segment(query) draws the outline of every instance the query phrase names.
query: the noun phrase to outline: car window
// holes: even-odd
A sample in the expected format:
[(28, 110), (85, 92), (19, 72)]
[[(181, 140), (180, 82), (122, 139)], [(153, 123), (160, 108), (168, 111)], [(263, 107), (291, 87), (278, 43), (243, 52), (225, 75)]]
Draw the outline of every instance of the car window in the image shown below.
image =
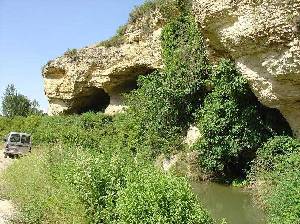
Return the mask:
[(10, 142), (14, 142), (12, 143), (16, 142), (20, 142), (20, 135), (18, 134), (12, 134), (10, 137)]
[(29, 144), (30, 142), (30, 137), (25, 135), (22, 135), (21, 139), (21, 143), (25, 144)]

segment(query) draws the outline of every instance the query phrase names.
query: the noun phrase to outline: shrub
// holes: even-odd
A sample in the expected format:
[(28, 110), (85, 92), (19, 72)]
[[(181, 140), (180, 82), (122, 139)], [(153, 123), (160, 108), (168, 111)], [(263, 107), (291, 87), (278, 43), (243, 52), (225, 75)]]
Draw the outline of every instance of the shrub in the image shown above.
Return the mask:
[(33, 135), (33, 143), (36, 144), (59, 143), (74, 145), (78, 145), (93, 148), (98, 148), (97, 144), (98, 140), (105, 134), (105, 127), (111, 123), (112, 118), (100, 113), (96, 114), (92, 113), (87, 113), (80, 116), (56, 116), (52, 117), (44, 116), (30, 116), (26, 118), (19, 117), (9, 118), (0, 118), (0, 135), (3, 137), (12, 131), (23, 132), (29, 133)]
[(77, 49), (73, 48), (74, 49), (67, 49), (67, 50), (64, 54), (65, 56), (72, 57), (70, 58), (76, 57), (77, 53)]
[(300, 187), (300, 158), (299, 153), (294, 153), (289, 156), (285, 160), (278, 164), (272, 176), (276, 179), (277, 184), (270, 190), (270, 194), (266, 195), (265, 203), (267, 208), (268, 222), (274, 224), (298, 224), (300, 221), (300, 193), (299, 195)]
[(296, 152), (300, 152), (300, 142), (297, 140), (287, 136), (276, 136), (265, 143), (262, 148), (260, 148), (257, 152), (257, 154), (255, 162), (255, 170), (256, 168), (258, 173), (261, 169), (261, 171), (265, 171), (268, 172), (273, 170), (275, 164), (279, 163), (281, 159), (283, 159), (288, 155)]
[(250, 173), (249, 178), (256, 187), (255, 189), (260, 201), (266, 209), (268, 218), (268, 223), (277, 224), (278, 223), (295, 224), (300, 222), (300, 199), (299, 195), (300, 187), (300, 142), (297, 140), (290, 137), (282, 136), (277, 136), (272, 138), (267, 142), (258, 150), (257, 155)]
[(119, 216), (118, 223), (154, 223), (152, 224), (161, 223), (175, 223), (206, 224), (213, 223), (212, 219), (208, 215), (208, 214), (198, 203), (195, 197), (190, 191), (190, 187), (185, 180), (167, 175), (161, 175), (158, 171), (146, 170), (139, 170), (128, 177), (128, 185), (120, 192), (120, 196), (117, 201), (117, 209)]
[(200, 102), (202, 97), (205, 93), (205, 87), (204, 80), (207, 75), (207, 66), (206, 59), (204, 55), (203, 40), (192, 17), (183, 15), (169, 24), (163, 29), (162, 38), (163, 57), (165, 64), (165, 69), (159, 72), (155, 72), (146, 77), (140, 77), (138, 81), (139, 88), (128, 96), (127, 104), (129, 107), (127, 116), (134, 122), (133, 126), (140, 131), (140, 139), (150, 147), (154, 155), (164, 152), (174, 151), (180, 149), (182, 140), (179, 138), (182, 132), (193, 118), (192, 113)]
[(125, 41), (125, 37), (119, 34), (117, 34), (115, 35), (109, 39), (107, 40), (102, 41), (97, 44), (98, 47), (103, 46), (108, 48), (111, 47), (118, 47), (124, 43)]
[[(200, 152), (199, 163), (202, 169), (206, 172), (211, 173), (215, 176), (232, 176), (236, 176), (244, 175), (250, 161), (254, 158), (256, 150), (270, 137), (276, 134), (290, 133), (288, 125), (277, 111), (273, 111), (262, 106), (251, 91), (247, 82), (235, 68), (233, 64), (229, 61), (222, 61), (213, 71), (211, 76), (207, 83), (212, 87), (212, 91), (205, 98), (204, 102), (196, 114), (197, 124), (203, 136), (194, 147)], [(282, 125), (280, 127), (274, 126), (270, 114)]]

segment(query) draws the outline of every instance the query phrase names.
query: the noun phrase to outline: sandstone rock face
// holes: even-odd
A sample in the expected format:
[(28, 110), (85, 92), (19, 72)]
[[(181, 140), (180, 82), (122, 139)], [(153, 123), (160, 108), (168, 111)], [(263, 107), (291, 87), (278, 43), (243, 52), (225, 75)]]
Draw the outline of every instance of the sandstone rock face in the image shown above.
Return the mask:
[[(244, 75), (248, 79), (253, 91), (260, 101), (268, 107), (277, 108), (288, 121), (296, 136), (300, 138), (300, 0), (193, 0), (193, 12), (205, 38), (210, 58), (214, 60), (223, 57), (231, 58), (235, 60), (238, 67)], [(106, 109), (106, 113), (113, 114), (123, 109), (122, 93), (134, 89), (137, 75), (147, 74), (154, 70), (163, 66), (160, 45), (160, 34), (164, 21), (159, 15), (155, 14), (146, 21), (138, 21), (126, 27), (125, 40), (120, 46), (105, 47), (96, 45), (80, 49), (75, 52), (71, 51), (47, 64), (43, 71), (45, 83), (45, 92), (49, 100), (49, 114), (56, 114), (61, 112), (80, 113), (92, 108), (98, 109)], [(146, 34), (141, 31), (145, 25), (150, 27), (152, 31)]]
[(253, 91), (261, 102), (267, 106), (279, 109), (289, 123), (296, 136), (300, 138), (300, 19), (300, 0), (193, 0), (193, 11), (205, 37), (211, 59), (224, 56), (229, 57), (235, 60), (238, 67), (250, 83)]
[(123, 43), (119, 46), (114, 46), (108, 47), (97, 45), (87, 47), (77, 50), (76, 49), (67, 51), (64, 55), (54, 60), (48, 62), (43, 69), (43, 73), (45, 89), (45, 93), (48, 98), (49, 102), (48, 114), (53, 115), (61, 113), (79, 113), (87, 111), (91, 109), (98, 110), (104, 110), (109, 114), (115, 114), (123, 109), (123, 103), (122, 94), (135, 88), (137, 76), (149, 74), (154, 70), (162, 67), (160, 40), (161, 26), (162, 28), (160, 17), (155, 16), (154, 18), (150, 18), (152, 22), (150, 28), (154, 31), (145, 35), (137, 24), (143, 24), (143, 21), (136, 21), (136, 23), (127, 25)]

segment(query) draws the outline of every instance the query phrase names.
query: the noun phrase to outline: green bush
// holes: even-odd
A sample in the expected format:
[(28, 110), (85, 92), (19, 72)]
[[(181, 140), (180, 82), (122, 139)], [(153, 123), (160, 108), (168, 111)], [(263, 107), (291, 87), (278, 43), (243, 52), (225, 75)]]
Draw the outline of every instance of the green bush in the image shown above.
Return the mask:
[(67, 51), (63, 54), (66, 56), (70, 57), (71, 58), (75, 58), (77, 55), (77, 49), (73, 48), (74, 49), (67, 49)]
[(20, 117), (8, 118), (0, 118), (0, 133), (1, 137), (3, 137), (12, 131), (22, 132), (26, 132), (32, 134), (34, 144), (60, 143), (67, 144), (76, 145), (93, 148), (98, 148), (97, 143), (100, 138), (105, 135), (105, 131), (104, 127), (109, 126), (112, 121), (112, 118), (101, 113), (96, 114), (92, 113), (87, 113), (80, 116), (56, 116), (52, 117), (44, 116), (32, 116), (25, 118)]
[(113, 36), (107, 40), (102, 41), (97, 44), (98, 47), (103, 46), (107, 48), (114, 47), (119, 47), (121, 45), (125, 42), (125, 37), (121, 35), (117, 34)]
[[(197, 126), (199, 127), (202, 137), (194, 147), (200, 152), (199, 163), (203, 170), (216, 176), (237, 176), (244, 175), (250, 161), (254, 158), (256, 150), (270, 137), (277, 134), (290, 134), (289, 126), (278, 112), (274, 110), (267, 109), (261, 105), (251, 91), (247, 82), (235, 68), (235, 66), (229, 61), (222, 61), (218, 66), (213, 68), (213, 71), (207, 83), (212, 89), (205, 99), (203, 104), (196, 114)], [(281, 127), (274, 126), (273, 119), (276, 119)]]
[(257, 172), (262, 171), (264, 171), (268, 172), (273, 170), (274, 169), (274, 165), (280, 162), (280, 160), (285, 159), (287, 155), (298, 152), (300, 152), (300, 142), (297, 140), (287, 136), (276, 136), (265, 143), (262, 148), (260, 148), (257, 152), (257, 154), (254, 167), (253, 168), (257, 169)]
[(195, 197), (190, 191), (190, 187), (185, 180), (167, 175), (162, 175), (158, 171), (146, 170), (139, 170), (133, 173), (127, 178), (128, 184), (120, 193), (120, 196), (117, 201), (117, 209), (119, 216), (118, 223), (150, 223), (154, 224), (159, 223), (175, 223), (206, 224), (213, 223), (212, 219), (208, 215), (208, 214), (198, 203)]
[(129, 108), (126, 115), (133, 121), (132, 127), (139, 131), (140, 141), (150, 147), (154, 155), (165, 152), (180, 150), (182, 141), (181, 136), (182, 132), (187, 128), (188, 123), (193, 120), (193, 113), (201, 102), (201, 98), (205, 93), (205, 85), (204, 81), (207, 76), (207, 61), (204, 55), (203, 41), (196, 24), (191, 16), (182, 15), (164, 27), (162, 34), (162, 52), (165, 64), (164, 70), (159, 72), (155, 72), (148, 76), (139, 78), (138, 83), (139, 88), (128, 96), (127, 104)]
[(300, 221), (300, 163), (300, 157), (299, 153), (294, 153), (289, 156), (276, 167), (274, 172), (272, 176), (276, 179), (277, 184), (270, 190), (270, 194), (266, 195), (265, 203), (267, 208), (268, 222), (274, 224), (298, 224)]
[(300, 189), (300, 144), (299, 140), (284, 136), (276, 136), (264, 144), (264, 146), (259, 149), (257, 153), (257, 157), (254, 162), (249, 177), (256, 188), (257, 194), (266, 209), (268, 218), (268, 223), (277, 224), (277, 223), (296, 224), (300, 222), (300, 197), (299, 193)]

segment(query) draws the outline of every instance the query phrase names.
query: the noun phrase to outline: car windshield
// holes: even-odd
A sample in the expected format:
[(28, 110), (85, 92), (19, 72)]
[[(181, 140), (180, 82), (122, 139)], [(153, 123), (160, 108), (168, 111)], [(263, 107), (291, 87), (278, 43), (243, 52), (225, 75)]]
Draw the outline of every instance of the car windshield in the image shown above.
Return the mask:
[(22, 135), (21, 139), (21, 143), (24, 144), (29, 144), (30, 142), (30, 136)]
[(20, 135), (18, 134), (11, 134), (10, 138), (10, 142), (17, 143), (15, 142), (20, 142)]

